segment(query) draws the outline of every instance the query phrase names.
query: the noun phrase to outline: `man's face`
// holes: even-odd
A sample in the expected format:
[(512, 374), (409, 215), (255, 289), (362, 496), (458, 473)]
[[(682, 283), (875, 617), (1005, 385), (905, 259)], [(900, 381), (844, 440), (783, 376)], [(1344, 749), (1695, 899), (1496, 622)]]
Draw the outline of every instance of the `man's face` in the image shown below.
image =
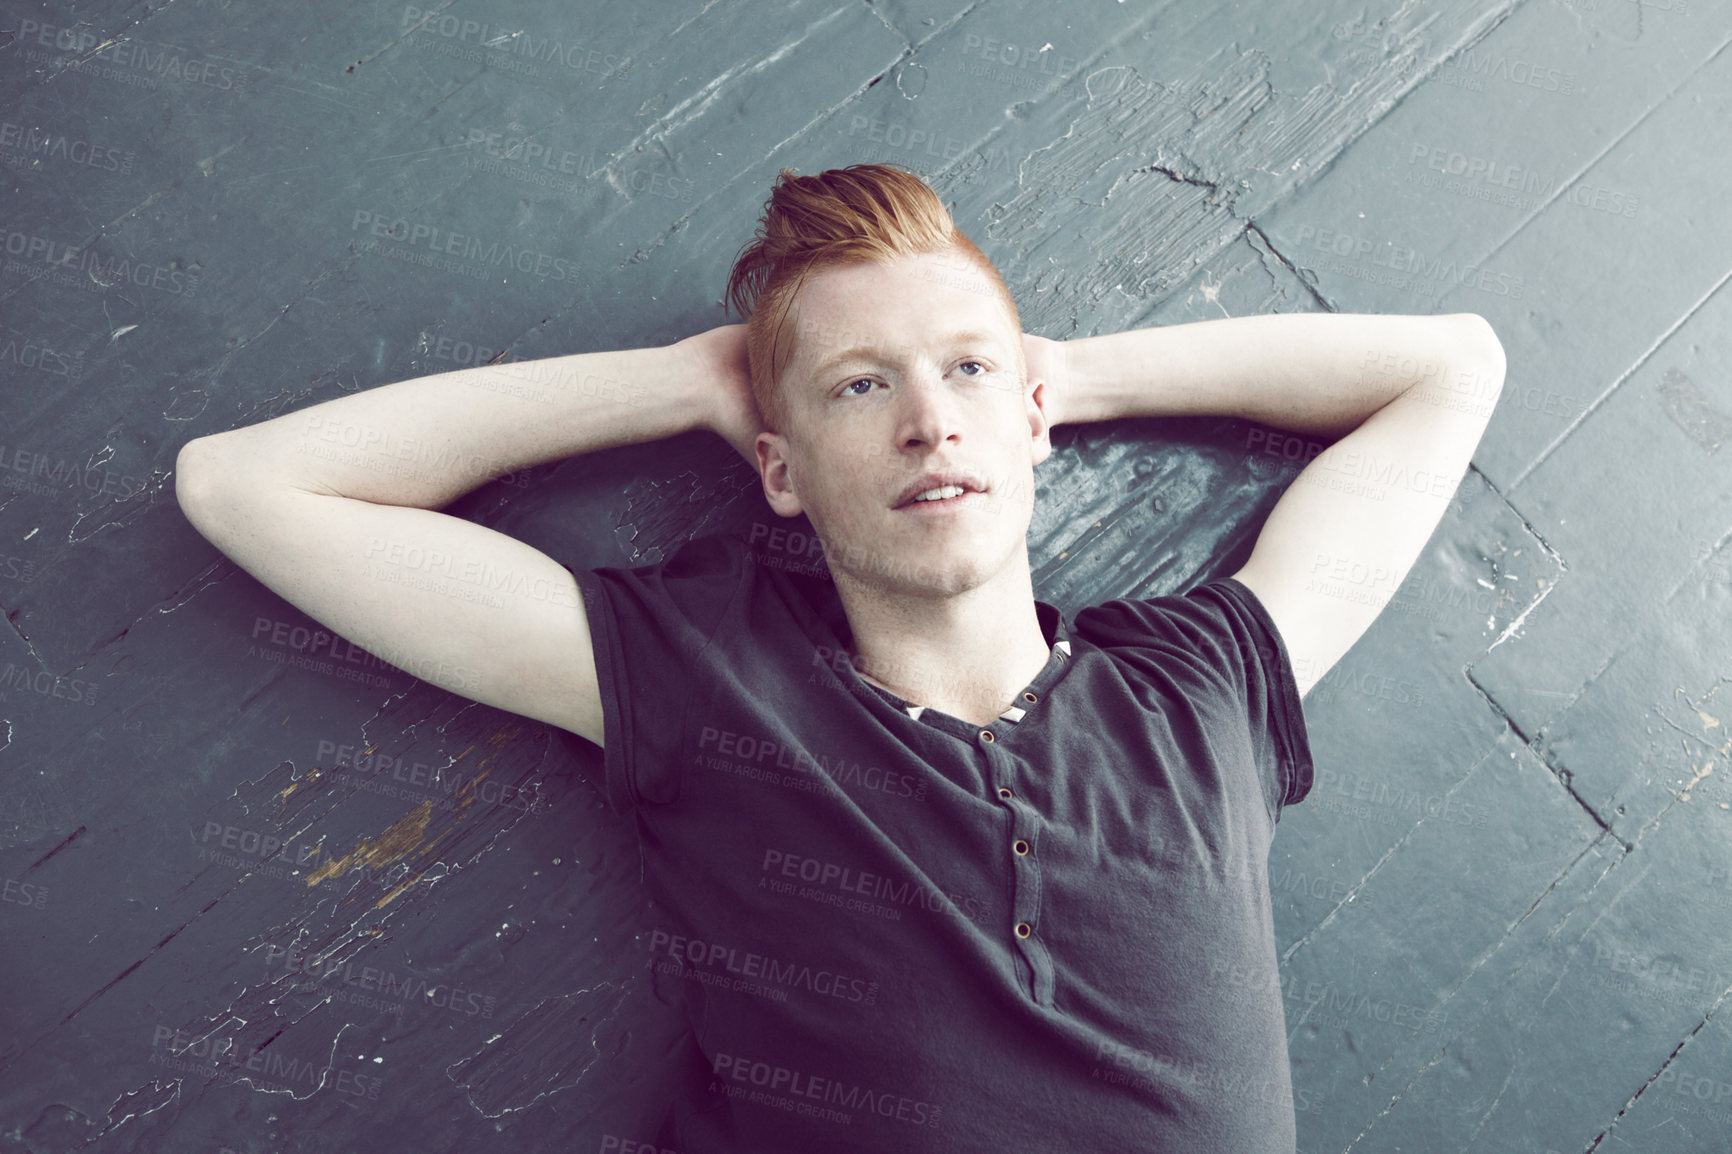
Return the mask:
[[(947, 596), (978, 586), (1011, 564), (1026, 565), (1026, 534), (1032, 511), (1033, 467), (1050, 454), (1043, 388), (1024, 389), (1021, 334), (983, 276), (953, 251), (878, 264), (835, 266), (807, 279), (787, 317), (794, 330), (794, 353), (779, 383), (785, 411), (782, 434), (760, 433), (757, 449), (767, 495), (776, 511), (787, 517), (804, 511), (824, 542), (832, 573), (907, 596)], [(966, 492), (939, 500), (914, 501), (934, 473), (960, 481)]]

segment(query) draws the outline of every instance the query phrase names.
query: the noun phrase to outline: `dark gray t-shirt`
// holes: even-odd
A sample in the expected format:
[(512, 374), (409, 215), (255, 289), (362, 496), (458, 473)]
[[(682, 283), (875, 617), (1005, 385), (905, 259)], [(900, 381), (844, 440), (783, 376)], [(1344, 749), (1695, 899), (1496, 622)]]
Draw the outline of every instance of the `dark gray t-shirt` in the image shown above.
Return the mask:
[(1193, 1151), (1292, 1154), (1296, 1129), (1265, 862), (1281, 806), (1303, 800), (1313, 781), (1307, 733), (1291, 665), (1271, 619), (1248, 587), (1226, 577), (1174, 596), (1110, 601), (1078, 612), (1073, 628), (1052, 605), (1036, 602), (1052, 656), (1007, 712), (985, 728), (905, 701), (862, 679), (849, 661), (851, 631), (828, 578), (778, 567), (734, 534), (693, 539), (662, 565), (575, 570), (592, 630), (606, 732), (604, 789), (613, 807), (637, 820), (647, 884), (665, 919), (647, 944), (656, 988), (685, 996), (691, 1028), (681, 1093), (663, 1135), (682, 1154), (878, 1151)]

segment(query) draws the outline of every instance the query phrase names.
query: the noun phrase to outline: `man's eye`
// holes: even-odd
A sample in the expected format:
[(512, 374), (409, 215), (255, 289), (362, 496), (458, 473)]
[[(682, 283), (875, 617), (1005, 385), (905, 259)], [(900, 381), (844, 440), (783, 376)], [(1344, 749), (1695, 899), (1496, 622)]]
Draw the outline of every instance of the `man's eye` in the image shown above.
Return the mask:
[[(962, 362), (962, 365), (974, 365), (983, 373), (989, 371), (985, 365), (978, 361), (971, 360), (969, 361)], [(971, 375), (980, 375), (978, 374), (968, 374)]]
[(856, 396), (863, 395), (860, 393), (851, 393), (848, 391), (858, 385), (867, 385), (869, 390), (873, 383), (872, 379), (866, 378), (863, 378), (852, 381), (842, 387), (842, 394)]

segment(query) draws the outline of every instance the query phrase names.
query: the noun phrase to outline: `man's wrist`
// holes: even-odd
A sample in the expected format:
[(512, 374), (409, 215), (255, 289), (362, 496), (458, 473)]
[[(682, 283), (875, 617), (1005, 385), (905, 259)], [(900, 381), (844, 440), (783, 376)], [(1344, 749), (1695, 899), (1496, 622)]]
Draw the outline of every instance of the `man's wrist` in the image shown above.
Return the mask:
[(714, 394), (715, 360), (705, 343), (706, 333), (698, 333), (663, 347), (660, 351), (669, 359), (669, 378), (679, 382), (678, 388), (669, 392), (664, 399), (670, 406), (683, 411), (690, 418), (690, 427), (694, 429), (713, 429), (717, 408)]
[(1043, 407), (1049, 426), (1092, 419), (1084, 414), (1087, 410), (1087, 398), (1078, 394), (1070, 342), (1024, 333), (1024, 349), (1030, 383), (1042, 382)]
[[(1056, 399), (1057, 421), (1065, 423), (1086, 423), (1103, 421), (1142, 414), (1154, 401), (1154, 383), (1145, 376), (1133, 381), (1122, 371), (1115, 376), (1111, 369), (1115, 363), (1122, 370), (1124, 365), (1122, 354), (1115, 360), (1110, 347), (1113, 338), (1123, 334), (1108, 334), (1099, 336), (1054, 342), (1059, 368), (1055, 373), (1058, 383)], [(1100, 367), (1104, 355), (1108, 369)]]

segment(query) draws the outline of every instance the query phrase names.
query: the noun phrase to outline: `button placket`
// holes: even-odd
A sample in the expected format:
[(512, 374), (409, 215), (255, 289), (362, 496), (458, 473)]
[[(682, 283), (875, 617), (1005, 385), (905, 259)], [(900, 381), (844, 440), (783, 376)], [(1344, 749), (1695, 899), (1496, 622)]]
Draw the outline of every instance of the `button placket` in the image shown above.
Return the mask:
[(1040, 816), (1021, 799), (1010, 784), (1014, 765), (999, 752), (999, 742), (987, 740), (988, 732), (983, 730), (978, 737), (981, 749), (996, 780), (995, 793), (1011, 817), (1007, 830), (1011, 877), (1011, 906), (1008, 930), (1010, 939), (1028, 967), (1030, 996), (1039, 1004), (1052, 1005), (1053, 975), (1050, 957), (1037, 935), (1041, 890), (1037, 847)]
[(1037, 850), (1040, 816), (1024, 804), (1010, 804), (1013, 817), (1009, 850), (1015, 895), (1011, 915), (1014, 920), (1010, 928), (1014, 943), (1029, 964), (1032, 980), (1031, 995), (1038, 1004), (1050, 1006), (1053, 1000), (1054, 974), (1049, 954), (1038, 935), (1042, 891), (1039, 859)]

